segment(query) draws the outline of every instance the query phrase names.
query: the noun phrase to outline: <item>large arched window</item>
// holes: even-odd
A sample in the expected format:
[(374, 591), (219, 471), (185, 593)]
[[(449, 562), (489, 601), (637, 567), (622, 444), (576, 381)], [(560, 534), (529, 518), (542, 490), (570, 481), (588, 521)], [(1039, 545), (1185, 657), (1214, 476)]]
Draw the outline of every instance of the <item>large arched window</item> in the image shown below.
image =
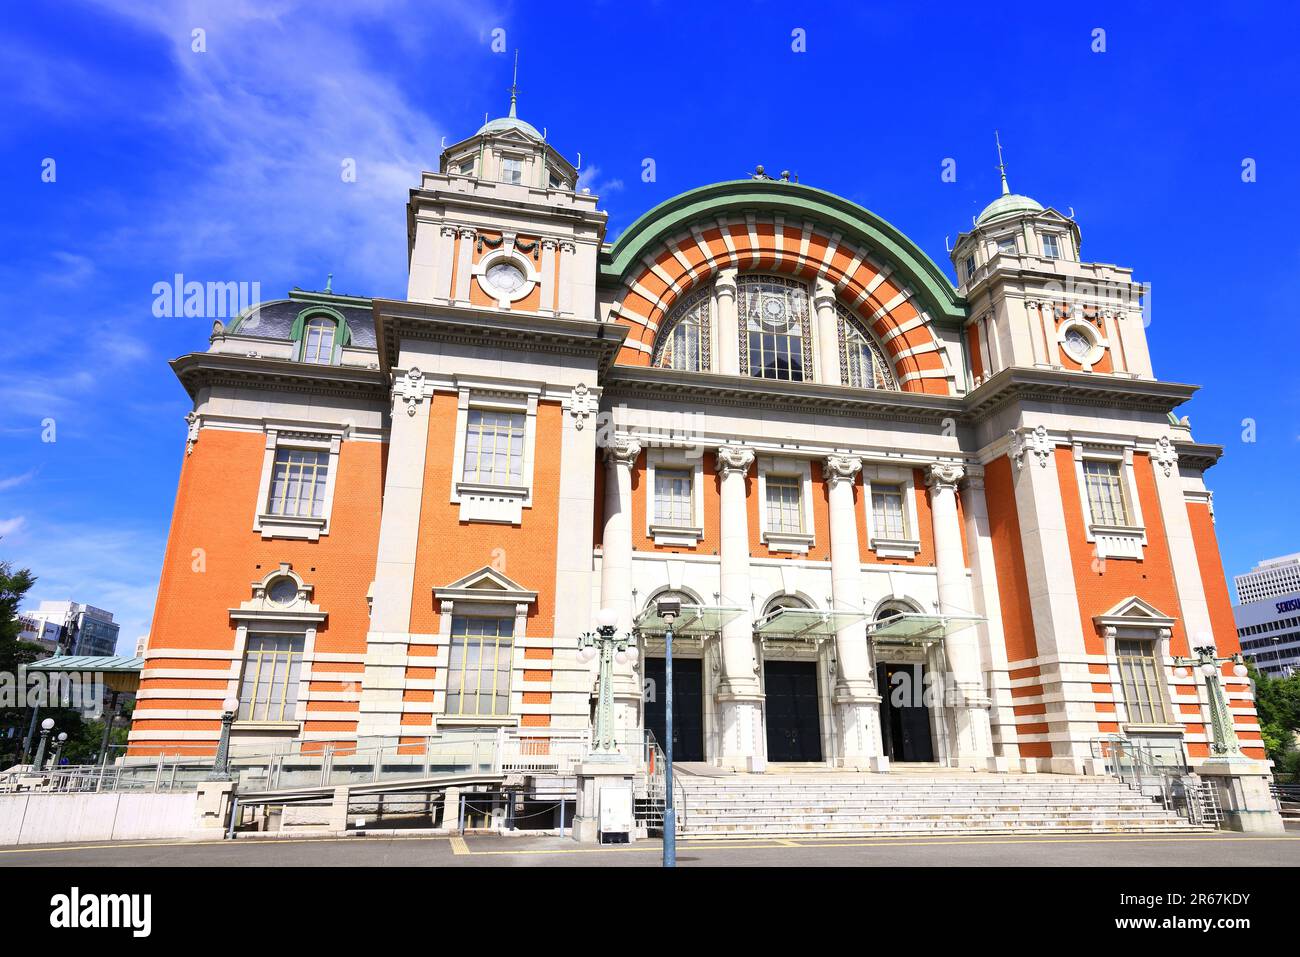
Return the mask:
[(671, 312), (660, 335), (652, 365), (656, 367), (693, 371), (709, 371), (711, 364), (710, 354), (712, 286), (695, 291)]
[(838, 302), (836, 306), (841, 372), (841, 380), (845, 385), (860, 388), (897, 390), (893, 375), (881, 348), (862, 326), (859, 320)]
[(810, 377), (812, 352), (808, 291), (802, 284), (782, 277), (755, 275), (743, 275), (738, 278), (738, 305), (740, 324), (740, 365), (750, 376), (787, 381), (802, 381)]

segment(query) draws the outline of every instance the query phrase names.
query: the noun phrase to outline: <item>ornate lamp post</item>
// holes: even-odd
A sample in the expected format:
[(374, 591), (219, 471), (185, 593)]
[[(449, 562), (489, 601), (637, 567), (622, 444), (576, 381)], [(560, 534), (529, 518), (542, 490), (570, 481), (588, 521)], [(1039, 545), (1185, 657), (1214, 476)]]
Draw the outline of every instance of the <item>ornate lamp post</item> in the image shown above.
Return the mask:
[(600, 660), (598, 678), (598, 699), (594, 724), (592, 746), (595, 760), (612, 759), (617, 753), (613, 706), (613, 667), (616, 654), (621, 662), (628, 658), (628, 644), (626, 636), (620, 638), (617, 634), (618, 614), (617, 610), (605, 608), (598, 611), (596, 618), (596, 631), (584, 633), (579, 640), (579, 660), (585, 663), (599, 656)]
[(1242, 756), (1229, 708), (1220, 683), (1220, 665), (1229, 662), (1235, 663), (1233, 674), (1238, 677), (1245, 677), (1248, 673), (1240, 653), (1222, 657), (1216, 656), (1216, 649), (1211, 645), (1193, 648), (1194, 658), (1176, 657), (1173, 663), (1178, 666), (1177, 674), (1181, 677), (1187, 676), (1189, 667), (1197, 667), (1204, 675), (1211, 718), (1212, 736), (1212, 752), (1218, 756)]
[(53, 771), (58, 769), (62, 751), (68, 737), (67, 732), (60, 732), (56, 739), (56, 744), (51, 761), (51, 767)]
[(41, 731), (37, 751), (33, 763), (33, 767), (34, 771), (39, 772), (43, 769), (46, 748), (50, 733), (54, 726), (54, 720), (51, 718), (47, 718), (41, 721)]
[(659, 616), (666, 622), (665, 641), (665, 740), (664, 744), (665, 758), (665, 803), (663, 829), (663, 867), (675, 869), (675, 810), (673, 796), (673, 668), (672, 650), (673, 625), (681, 610), (680, 600), (665, 600), (659, 602), (657, 608)]
[(229, 742), (232, 724), (240, 702), (232, 696), (226, 698), (223, 702), (222, 727), (212, 770), (207, 777), (207, 781), (228, 781), (232, 779), (229, 755)]

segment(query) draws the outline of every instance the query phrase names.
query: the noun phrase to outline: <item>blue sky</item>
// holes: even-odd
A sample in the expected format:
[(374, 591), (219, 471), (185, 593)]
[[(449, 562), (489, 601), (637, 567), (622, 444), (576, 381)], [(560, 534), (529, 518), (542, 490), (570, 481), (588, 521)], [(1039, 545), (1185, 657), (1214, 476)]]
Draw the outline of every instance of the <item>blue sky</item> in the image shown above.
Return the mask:
[[(1130, 266), (1153, 290), (1149, 338), (1158, 376), (1206, 387), (1187, 407), (1197, 438), (1226, 446), (1226, 457), (1209, 475), (1228, 574), (1245, 571), (1259, 558), (1300, 550), (1293, 492), (1300, 463), (1295, 321), (1300, 278), (1296, 29), (1300, 16), (1283, 5), (1254, 4), (1202, 14), (1163, 4), (961, 4), (942, 15), (915, 4), (574, 3), (538, 16), (536, 4), (413, 2), (69, 2), (15, 6), (0, 37), (0, 170), (5, 186), (0, 213), (0, 556), (31, 567), (40, 578), (31, 600), (73, 597), (117, 612), (124, 649), (147, 631), (183, 450), (187, 401), (166, 360), (206, 347), (209, 319), (154, 318), (152, 286), (177, 274), (204, 282), (257, 282), (268, 299), (295, 285), (319, 289), (332, 271), (335, 291), (400, 298), (405, 288), (404, 202), (421, 169), (435, 168), (442, 136), (452, 143), (506, 108), (511, 55), (493, 52), (494, 30), (520, 55), (520, 111), (573, 160), (581, 152), (585, 180), (610, 212), (610, 240), (647, 208), (687, 188), (744, 175), (758, 163), (851, 198), (895, 223), (950, 273), (945, 246), (997, 192), (992, 130), (1001, 129), (1012, 188), (1078, 217), (1085, 258)], [(957, 182), (940, 181), (944, 159), (957, 161)], [(1242, 182), (1244, 159), (1256, 161), (1257, 182)], [(1105, 53), (1092, 52), (1094, 29), (1105, 30)], [(345, 160), (356, 160), (356, 182), (339, 176)], [(644, 159), (655, 160), (655, 182), (642, 181)], [(203, 29), (206, 51), (193, 51), (193, 29)], [(1243, 441), (1243, 419), (1255, 421), (1255, 441)], [(45, 159), (54, 159), (55, 181), (42, 182)], [(792, 50), (794, 30), (804, 30), (806, 51)]]

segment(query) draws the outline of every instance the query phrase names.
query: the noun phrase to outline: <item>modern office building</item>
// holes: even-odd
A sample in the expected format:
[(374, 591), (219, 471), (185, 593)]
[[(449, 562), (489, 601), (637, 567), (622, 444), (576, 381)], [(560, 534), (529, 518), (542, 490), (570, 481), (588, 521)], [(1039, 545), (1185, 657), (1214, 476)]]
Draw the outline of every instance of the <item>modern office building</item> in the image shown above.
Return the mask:
[(590, 726), (595, 666), (575, 654), (598, 609), (613, 609), (636, 654), (615, 665), (614, 715), (627, 733), (663, 727), (661, 598), (683, 603), (676, 654), (676, 757), (739, 769), (786, 761), (885, 770), (898, 763), (1075, 773), (1095, 768), (1098, 740), (1117, 733), (1179, 752), (1195, 767), (1211, 758), (1213, 711), (1201, 670), (1179, 665), (1195, 646), (1216, 648), (1235, 735), (1246, 758), (1264, 759), (1251, 690), (1226, 659), (1239, 650), (1205, 475), (1222, 454), (1171, 415), (1197, 388), (1156, 374), (1132, 270), (1084, 259), (1080, 224), (1006, 186), (954, 241), (956, 283), (894, 225), (843, 197), (766, 173), (696, 188), (650, 209), (610, 244), (598, 198), (577, 187), (574, 165), (512, 109), (443, 151), (437, 171), (422, 173), (406, 208), (410, 287), (401, 301), (298, 290), (214, 327), (207, 347), (171, 363), (192, 404), (174, 513), (131, 738), (134, 754), (216, 745), (223, 698), (237, 697), (236, 743), (423, 742), (453, 729), (495, 729), (543, 742)]
[(1300, 553), (1262, 561), (1247, 574), (1235, 576), (1239, 603), (1234, 608), (1234, 616), (1243, 653), (1254, 662), (1262, 672), (1276, 677), (1290, 675), (1300, 666)]
[(1300, 552), (1262, 561), (1250, 572), (1234, 577), (1239, 602), (1246, 603), (1300, 593)]
[(120, 626), (114, 622), (113, 613), (90, 605), (73, 601), (42, 601), (36, 610), (23, 612), (22, 617), (37, 626), (43, 635), (57, 634), (58, 650), (64, 654), (86, 656), (109, 656), (114, 655)]

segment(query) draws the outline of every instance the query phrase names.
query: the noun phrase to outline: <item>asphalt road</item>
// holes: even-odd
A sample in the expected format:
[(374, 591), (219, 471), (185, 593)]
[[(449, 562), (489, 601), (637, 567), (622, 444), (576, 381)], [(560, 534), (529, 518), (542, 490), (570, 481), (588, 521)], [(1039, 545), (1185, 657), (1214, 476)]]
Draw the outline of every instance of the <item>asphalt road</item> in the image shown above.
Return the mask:
[[(1300, 866), (1300, 831), (1274, 836), (1248, 836), (1230, 833), (1180, 836), (1088, 835), (1028, 837), (856, 838), (827, 840), (679, 841), (677, 858), (681, 867), (734, 866), (922, 866), (945, 867), (980, 866), (1212, 867)], [(598, 849), (561, 837), (470, 836), (355, 837), (338, 839), (243, 839), (232, 842), (129, 842), (0, 849), (0, 866), (172, 866), (261, 867), (292, 866), (357, 867), (429, 866), (513, 867), (659, 867), (662, 850), (658, 840)]]

